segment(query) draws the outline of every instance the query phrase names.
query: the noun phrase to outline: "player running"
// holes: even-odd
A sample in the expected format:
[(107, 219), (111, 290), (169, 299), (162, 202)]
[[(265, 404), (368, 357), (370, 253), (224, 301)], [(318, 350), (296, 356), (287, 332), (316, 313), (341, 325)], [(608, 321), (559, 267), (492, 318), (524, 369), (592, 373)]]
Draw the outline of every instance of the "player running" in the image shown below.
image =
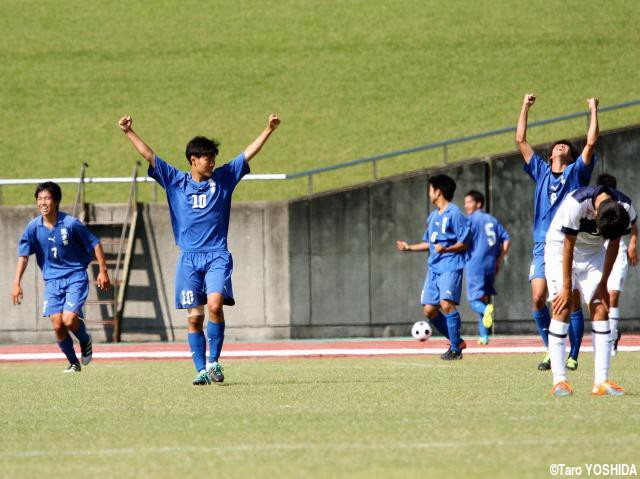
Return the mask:
[(471, 190), (464, 197), (464, 207), (470, 223), (472, 238), (470, 256), (464, 267), (467, 295), (471, 309), (478, 314), (479, 336), (478, 344), (488, 345), (490, 329), (493, 324), (494, 305), (490, 303), (491, 296), (496, 294), (494, 287), (495, 277), (504, 258), (507, 254), (511, 243), (510, 236), (496, 218), (482, 210), (485, 202), (483, 194), (475, 190)]
[[(97, 283), (99, 289), (106, 290), (110, 287), (110, 283), (103, 249), (98, 239), (78, 219), (58, 210), (62, 195), (60, 186), (53, 182), (45, 182), (38, 185), (35, 192), (36, 203), (41, 215), (29, 222), (19, 240), (18, 260), (11, 294), (14, 306), (21, 304), (23, 297), (21, 281), (31, 255), (35, 253), (37, 263), (42, 273), (45, 284), (42, 316), (49, 318), (53, 327), (59, 347), (70, 363), (64, 373), (76, 373), (81, 371), (81, 365), (88, 365), (92, 358), (92, 338), (87, 332), (82, 316), (82, 309), (89, 294), (89, 282), (86, 270), (94, 254), (99, 264)], [(79, 341), (81, 349), (81, 361), (78, 360), (69, 331), (73, 333)]]
[(636, 222), (637, 216), (629, 198), (617, 190), (603, 186), (581, 187), (569, 194), (560, 206), (548, 230), (545, 249), (545, 272), (554, 314), (549, 326), (549, 351), (553, 376), (553, 388), (550, 395), (563, 396), (572, 394), (572, 389), (566, 378), (565, 351), (573, 289), (579, 290), (584, 302), (588, 305), (592, 324), (595, 370), (593, 395), (623, 395), (625, 390), (608, 379), (611, 353), (611, 332), (607, 311), (609, 298), (607, 283), (617, 256), (621, 236), (630, 233), (631, 225)]
[[(148, 174), (156, 180), (166, 191), (175, 240), (180, 249), (176, 270), (175, 297), (176, 308), (188, 310), (188, 341), (197, 374), (193, 385), (203, 385), (224, 381), (223, 369), (218, 361), (223, 346), (225, 325), (223, 305), (234, 305), (231, 277), (233, 268), (233, 261), (227, 246), (227, 239), (232, 193), (242, 177), (250, 171), (249, 162), (257, 154), (280, 123), (279, 116), (272, 114), (264, 131), (236, 158), (214, 170), (219, 144), (214, 140), (199, 136), (192, 139), (186, 146), (186, 158), (190, 165), (189, 173), (177, 169), (160, 158), (133, 130), (131, 116), (125, 116), (119, 120), (119, 126), (137, 150), (149, 164)], [(209, 361), (205, 364), (207, 346), (203, 329), (206, 304), (209, 315), (207, 333), (209, 345)]]
[[(620, 318), (619, 303), (630, 263), (634, 267), (638, 265), (637, 244), (638, 232), (637, 225), (633, 223), (629, 238), (621, 237), (619, 252), (608, 280), (607, 287), (609, 294), (609, 318), (611, 329), (611, 337), (613, 341), (612, 356), (616, 356), (618, 346), (621, 336), (618, 327), (618, 322)], [(597, 184), (615, 189), (617, 188), (617, 180), (615, 176), (606, 173), (600, 175), (597, 180)]]
[(456, 307), (460, 301), (463, 269), (467, 256), (467, 251), (471, 237), (469, 221), (452, 201), (456, 187), (455, 181), (447, 175), (440, 174), (428, 178), (428, 193), (430, 201), (436, 208), (427, 218), (427, 227), (421, 243), (409, 244), (404, 241), (396, 241), (397, 249), (401, 251), (429, 251), (428, 270), (422, 291), (421, 300), (425, 315), (431, 322), (450, 342), (450, 348), (440, 356), (444, 360), (453, 360), (462, 359), (462, 351), (466, 346), (460, 335), (461, 319)]
[[(593, 97), (587, 100), (590, 112), (590, 119), (585, 147), (580, 155), (570, 142), (562, 139), (554, 143), (547, 162), (533, 150), (526, 138), (528, 113), (537, 98), (532, 94), (525, 94), (523, 103), (516, 130), (516, 141), (525, 162), (524, 169), (535, 183), (533, 240), (534, 238), (533, 259), (530, 267), (529, 276), (531, 287), (534, 320), (545, 345), (548, 346), (548, 332), (550, 316), (546, 303), (547, 297), (547, 284), (545, 278), (545, 269), (544, 257), (545, 237), (549, 226), (559, 205), (568, 193), (579, 187), (588, 185), (597, 158), (594, 149), (599, 133), (597, 113), (598, 99)], [(537, 368), (541, 370), (550, 370), (550, 358), (548, 352)], [(581, 310), (577, 310), (572, 319), (577, 322), (584, 321)]]

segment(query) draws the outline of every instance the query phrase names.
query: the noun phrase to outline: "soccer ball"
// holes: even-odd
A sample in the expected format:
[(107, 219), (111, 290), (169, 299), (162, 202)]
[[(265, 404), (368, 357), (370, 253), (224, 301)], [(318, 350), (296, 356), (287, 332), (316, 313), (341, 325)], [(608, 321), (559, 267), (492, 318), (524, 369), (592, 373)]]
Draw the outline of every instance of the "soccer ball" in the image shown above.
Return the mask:
[(432, 329), (428, 321), (419, 321), (414, 324), (412, 328), (412, 336), (416, 339), (420, 341), (425, 341), (429, 339), (432, 335)]

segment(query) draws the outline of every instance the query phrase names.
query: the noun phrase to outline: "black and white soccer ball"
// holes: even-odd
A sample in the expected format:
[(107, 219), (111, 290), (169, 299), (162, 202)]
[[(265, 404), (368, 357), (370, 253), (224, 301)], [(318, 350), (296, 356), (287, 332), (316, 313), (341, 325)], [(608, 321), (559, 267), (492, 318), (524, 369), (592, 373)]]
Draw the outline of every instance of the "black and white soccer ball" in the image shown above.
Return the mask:
[(420, 341), (425, 341), (429, 339), (432, 335), (432, 329), (428, 321), (418, 321), (413, 325), (412, 330), (412, 336), (416, 339)]

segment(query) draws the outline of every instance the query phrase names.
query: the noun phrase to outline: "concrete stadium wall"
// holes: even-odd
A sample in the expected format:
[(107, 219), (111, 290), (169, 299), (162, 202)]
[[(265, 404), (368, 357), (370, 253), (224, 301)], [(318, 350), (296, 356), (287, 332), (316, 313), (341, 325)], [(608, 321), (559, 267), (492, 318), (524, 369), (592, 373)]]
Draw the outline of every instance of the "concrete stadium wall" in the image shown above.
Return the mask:
[[(288, 202), (235, 203), (232, 208), (229, 243), (234, 259), (233, 285), (237, 306), (225, 309), (229, 339), (255, 340), (289, 338), (377, 336), (407, 336), (412, 323), (422, 318), (420, 295), (426, 270), (426, 254), (397, 252), (395, 240), (420, 241), (431, 206), (427, 197), (427, 180), (430, 174), (447, 172), (458, 184), (454, 201), (461, 207), (464, 193), (472, 188), (485, 191), (491, 210), (508, 229), (514, 241), (507, 263), (497, 277), (496, 332), (503, 334), (535, 331), (530, 315), (528, 274), (532, 245), (531, 239), (533, 183), (523, 171), (521, 155), (515, 152), (465, 162), (448, 168), (420, 171)], [(142, 205), (122, 328), (123, 341), (183, 340), (186, 334), (186, 314), (174, 308), (174, 279), (177, 254), (166, 203)], [(26, 223), (36, 215), (35, 207), (0, 207), (0, 261), (2, 265), (0, 307), (4, 313), (0, 321), (0, 342), (50, 342), (53, 338), (49, 322), (40, 318), (43, 284), (32, 258), (23, 280), (25, 298), (21, 307), (12, 306), (9, 294), (15, 268), (18, 238)], [(593, 176), (605, 171), (618, 176), (621, 189), (631, 196), (637, 206), (640, 202), (640, 170), (635, 166), (640, 160), (640, 126), (603, 133), (597, 145), (600, 159)], [(632, 299), (640, 293), (637, 269), (631, 268), (622, 301), (623, 330), (640, 330), (640, 309)], [(124, 205), (94, 205), (90, 212), (95, 219), (116, 221), (124, 215)], [(464, 334), (476, 334), (476, 325), (463, 293), (461, 309)], [(90, 328), (98, 341), (110, 340), (110, 330), (92, 322)], [(88, 319), (111, 317), (109, 309), (103, 306), (85, 310)], [(535, 149), (546, 154), (547, 144)]]
[[(236, 306), (224, 309), (228, 325), (226, 332), (229, 339), (280, 339), (290, 337), (288, 274), (288, 212), (286, 203), (265, 203), (239, 204), (233, 206), (229, 237), (230, 250), (234, 259), (233, 283)], [(183, 340), (186, 336), (186, 312), (176, 310), (174, 304), (174, 280), (178, 250), (174, 242), (167, 206), (163, 204), (148, 204), (141, 207), (141, 222), (138, 229), (122, 324), (122, 341)], [(40, 317), (43, 284), (33, 256), (23, 277), (24, 301), (21, 306), (13, 306), (9, 295), (15, 269), (18, 239), (26, 224), (37, 213), (33, 207), (0, 207), (0, 237), (4, 245), (0, 252), (0, 261), (2, 265), (0, 307), (4, 313), (0, 321), (0, 342), (50, 342), (54, 338), (49, 322)], [(91, 321), (113, 317), (109, 306), (86, 306), (85, 312), (89, 328), (97, 341), (111, 340), (111, 328)], [(91, 208), (91, 216), (98, 221), (120, 221), (125, 215), (125, 205), (98, 205)], [(105, 297), (92, 287), (89, 299)]]
[[(292, 337), (373, 336), (408, 336), (412, 322), (423, 318), (419, 300), (426, 269), (426, 254), (396, 252), (395, 239), (419, 242), (425, 229), (424, 220), (431, 210), (426, 191), (428, 175), (444, 172), (453, 177), (458, 184), (454, 201), (462, 208), (463, 194), (470, 189), (477, 189), (486, 193), (490, 211), (505, 225), (513, 239), (511, 252), (496, 281), (496, 333), (507, 334), (536, 332), (532, 319), (528, 274), (533, 244), (532, 236), (534, 183), (524, 172), (521, 154), (515, 152), (469, 161), (453, 167), (421, 171), (291, 202), (289, 207), (290, 223), (291, 291)], [(601, 133), (597, 148), (599, 158), (593, 176), (606, 171), (620, 178), (620, 189), (628, 193), (637, 205), (640, 200), (640, 171), (635, 166), (640, 159), (640, 126)], [(640, 310), (631, 299), (640, 291), (637, 269), (631, 268), (622, 302), (623, 330), (640, 330)], [(463, 288), (461, 308), (464, 334), (477, 334), (477, 327)], [(550, 145), (540, 145), (535, 149), (545, 156)], [(572, 140), (582, 150), (584, 138)]]

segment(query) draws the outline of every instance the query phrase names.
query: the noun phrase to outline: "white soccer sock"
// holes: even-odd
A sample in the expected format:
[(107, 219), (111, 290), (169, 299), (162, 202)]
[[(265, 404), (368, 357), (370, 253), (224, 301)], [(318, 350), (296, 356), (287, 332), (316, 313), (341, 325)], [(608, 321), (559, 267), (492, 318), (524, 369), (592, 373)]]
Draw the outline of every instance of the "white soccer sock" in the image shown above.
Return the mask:
[(567, 381), (565, 360), (566, 348), (566, 340), (569, 328), (569, 324), (553, 319), (552, 318), (548, 332), (548, 349), (551, 361), (551, 367), (553, 375), (553, 383), (554, 385), (562, 381)]
[(609, 311), (609, 319), (611, 331), (611, 339), (615, 341), (618, 336), (618, 321), (620, 317), (620, 311), (618, 307), (612, 307)]
[(594, 351), (594, 384), (598, 385), (608, 379), (608, 372), (610, 367), (611, 355), (611, 336), (609, 320), (603, 321), (592, 321), (592, 339)]

